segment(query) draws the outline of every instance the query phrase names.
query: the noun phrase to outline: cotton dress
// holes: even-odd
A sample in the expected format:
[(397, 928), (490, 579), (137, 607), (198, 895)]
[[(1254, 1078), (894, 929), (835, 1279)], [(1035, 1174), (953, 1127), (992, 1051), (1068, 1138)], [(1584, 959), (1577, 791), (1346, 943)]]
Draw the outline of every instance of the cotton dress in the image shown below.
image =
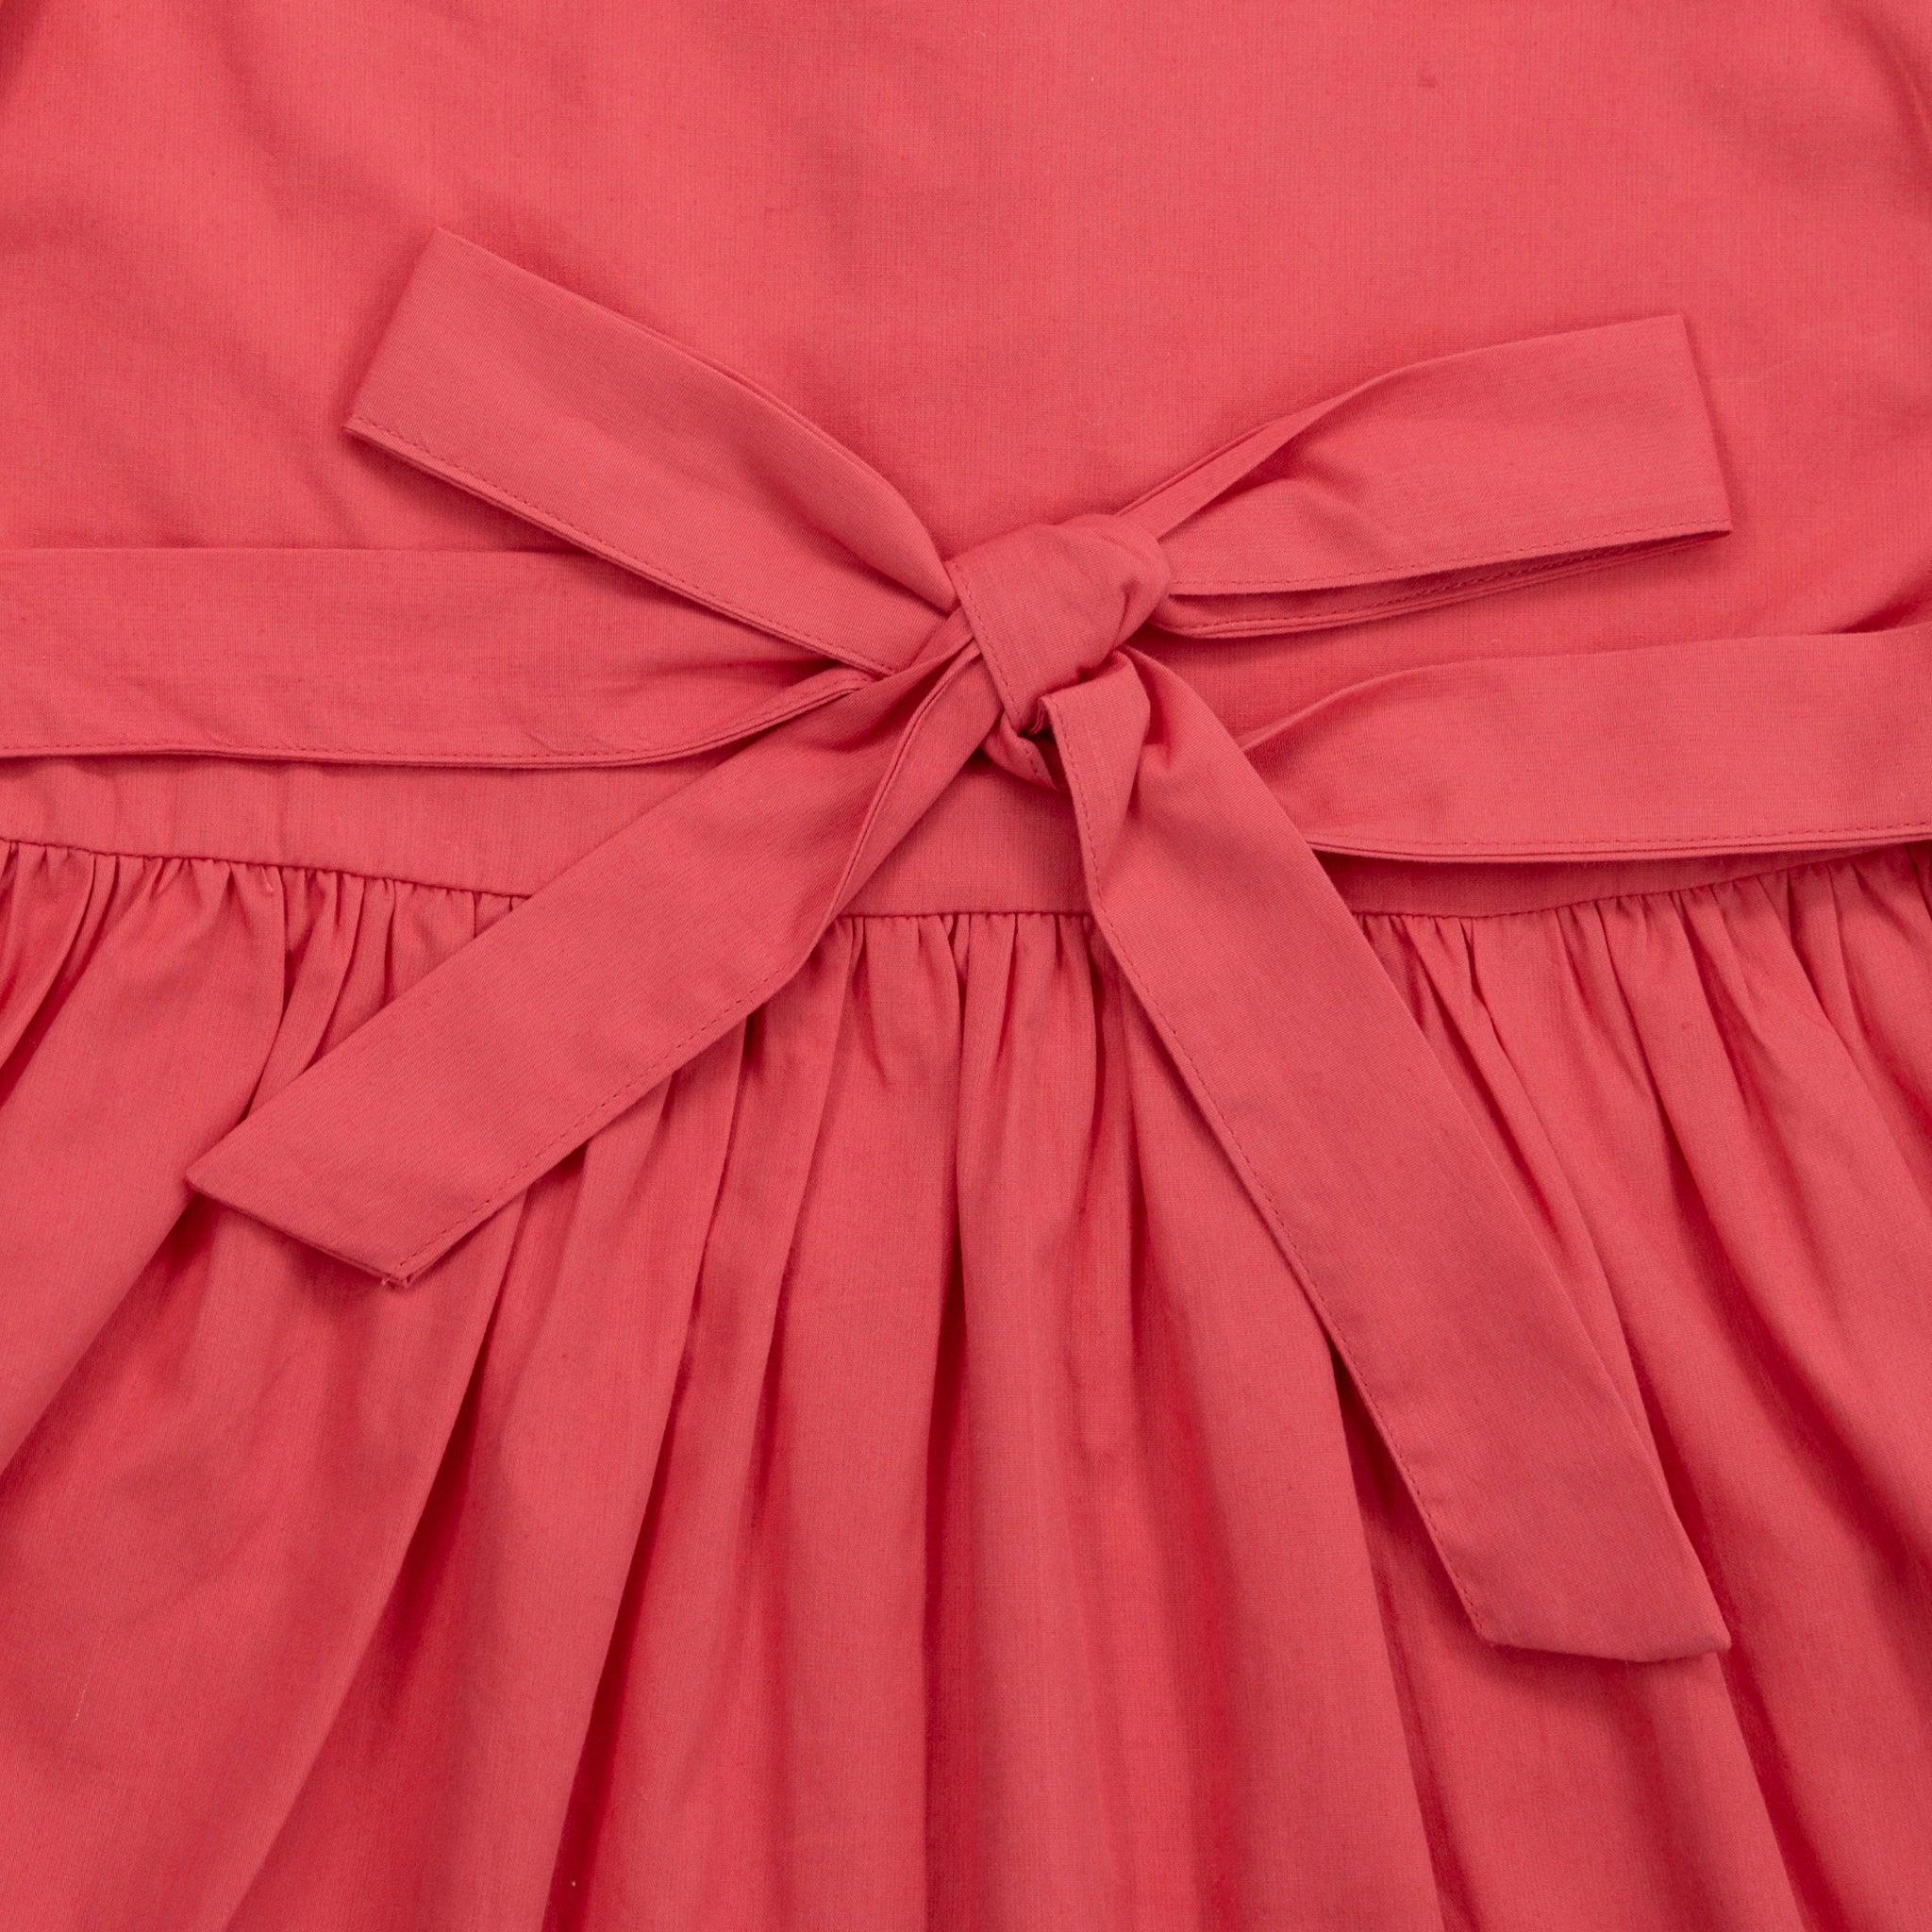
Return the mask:
[(929, 4), (12, 1), (0, 34), (0, 1924), (37, 1932), (1912, 1932), (1932, 1919), (1932, 18), (1909, 0)]

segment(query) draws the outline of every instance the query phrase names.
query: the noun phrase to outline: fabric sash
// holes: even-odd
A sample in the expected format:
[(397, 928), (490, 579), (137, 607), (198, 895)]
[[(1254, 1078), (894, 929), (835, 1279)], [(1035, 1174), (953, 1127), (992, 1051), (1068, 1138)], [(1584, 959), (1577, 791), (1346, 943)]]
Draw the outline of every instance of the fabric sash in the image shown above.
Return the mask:
[[(1014, 531), (944, 558), (906, 500), (859, 458), (778, 401), (681, 347), (446, 234), (425, 249), (353, 408), (354, 432), (619, 566), (701, 612), (717, 659), (680, 662), (670, 724), (645, 758), (736, 748), (528, 899), (262, 1105), (192, 1170), (197, 1189), (391, 1281), (407, 1281), (782, 986), (894, 846), (979, 754), (1068, 799), (1096, 927), (1359, 1393), (1476, 1628), (1496, 1642), (1639, 1660), (1719, 1649), (1726, 1633), (1647, 1441), (1524, 1213), (1281, 799), (1190, 682), (1146, 649), (1147, 627), (1205, 639), (1328, 625), (1646, 551), (1726, 528), (1725, 500), (1682, 325), (1661, 319), (1537, 339), (1411, 366), (1251, 431), (1129, 505)], [(1388, 783), (1426, 823), (1428, 762), (1456, 756), (1454, 708)], [(1370, 819), (1374, 780), (1328, 774)], [(789, 665), (760, 686), (745, 663)]]

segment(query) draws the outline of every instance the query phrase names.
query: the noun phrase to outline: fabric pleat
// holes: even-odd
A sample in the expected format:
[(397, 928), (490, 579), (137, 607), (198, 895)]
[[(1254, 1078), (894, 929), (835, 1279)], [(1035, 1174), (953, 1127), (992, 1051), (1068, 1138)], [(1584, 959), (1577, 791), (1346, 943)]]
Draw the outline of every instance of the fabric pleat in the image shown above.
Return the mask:
[(10, 1363), (0, 1490), (0, 1654), (34, 1663), (0, 1673), (0, 1916), (8, 1924), (249, 1932), (756, 1926), (1201, 1928), (1270, 1924), (1404, 1932), (1891, 1932), (1932, 1892), (1932, 854), (1902, 847), (1524, 910), (1358, 910), (1357, 920), (1546, 1243), (1664, 1473), (1735, 1636), (1726, 1655), (1638, 1666), (1501, 1649), (1475, 1636), (1311, 1314), (1088, 919), (1060, 910), (848, 916), (787, 987), (408, 1288), (392, 1288), (186, 1193), (180, 1173), (203, 1144), (508, 909), (510, 899), (348, 874), (20, 845), (0, 848), (0, 1332)]

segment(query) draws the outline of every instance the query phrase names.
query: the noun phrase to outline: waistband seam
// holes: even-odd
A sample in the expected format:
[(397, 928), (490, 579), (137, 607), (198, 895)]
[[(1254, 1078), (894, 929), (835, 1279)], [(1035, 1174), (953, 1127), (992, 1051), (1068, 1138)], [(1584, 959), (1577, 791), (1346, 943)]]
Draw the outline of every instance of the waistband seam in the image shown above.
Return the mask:
[(155, 851), (94, 845), (78, 841), (23, 837), (0, 829), (0, 847), (92, 858), (146, 863), (220, 866), (237, 870), (349, 879), (368, 884), (398, 886), (461, 896), (496, 899), (514, 906), (531, 897), (533, 893), (423, 878), (407, 874), (375, 872), (348, 865), (312, 864), (292, 860), (265, 859), (221, 853)]
[[(1677, 901), (1693, 894), (1824, 870), (1831, 866), (1922, 850), (1932, 842), (1921, 840), (1842, 848), (1714, 878), (1595, 893), (1491, 910), (1447, 910), (1411, 906), (1374, 906), (1345, 899), (1353, 918), (1462, 924), (1534, 917), (1546, 913), (1636, 901)], [(19, 836), (0, 828), (0, 848), (139, 863), (224, 866), (234, 870), (347, 880), (496, 901), (512, 908), (533, 896), (533, 891), (508, 891), (348, 866), (249, 858), (211, 852), (168, 852), (92, 845), (78, 841)], [(1071, 919), (1091, 924), (1091, 908), (1075, 905), (1024, 907), (964, 905), (843, 910), (831, 924), (922, 921), (958, 918)]]
[[(348, 879), (374, 885), (405, 886), (414, 890), (520, 904), (533, 896), (533, 891), (514, 891), (431, 879), (405, 873), (377, 872), (353, 866), (252, 858), (205, 851), (175, 852), (96, 845), (79, 841), (22, 836), (0, 829), (0, 848), (139, 863), (224, 866), (235, 870)], [(1074, 905), (1036, 907), (951, 905), (922, 908), (847, 910), (833, 922), (920, 921), (956, 917), (1073, 918), (1091, 923), (1091, 909)]]
[[(1895, 854), (1906, 854), (1924, 849), (1928, 841), (1912, 840), (1855, 845), (1734, 874), (1676, 884), (1629, 889), (1553, 900), (1549, 903), (1488, 910), (1441, 910), (1413, 907), (1375, 907), (1349, 901), (1351, 913), (1357, 918), (1463, 924), (1521, 918), (1624, 902), (1677, 900), (1701, 892), (1715, 892), (1728, 887), (1752, 885)], [(1560, 861), (1568, 867), (1578, 861)]]

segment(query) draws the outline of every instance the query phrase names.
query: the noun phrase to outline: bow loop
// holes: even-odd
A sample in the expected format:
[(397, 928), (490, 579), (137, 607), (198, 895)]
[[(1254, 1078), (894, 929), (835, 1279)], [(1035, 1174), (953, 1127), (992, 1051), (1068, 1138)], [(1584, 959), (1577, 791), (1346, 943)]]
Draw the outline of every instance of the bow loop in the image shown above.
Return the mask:
[(1045, 728), (1044, 698), (1099, 670), (1149, 619), (1166, 592), (1172, 573), (1158, 540), (1114, 516), (1089, 514), (1056, 525), (1030, 525), (994, 538), (950, 560), (947, 568), (985, 663), (998, 690), (1007, 724), (1021, 735), (1038, 735)]

